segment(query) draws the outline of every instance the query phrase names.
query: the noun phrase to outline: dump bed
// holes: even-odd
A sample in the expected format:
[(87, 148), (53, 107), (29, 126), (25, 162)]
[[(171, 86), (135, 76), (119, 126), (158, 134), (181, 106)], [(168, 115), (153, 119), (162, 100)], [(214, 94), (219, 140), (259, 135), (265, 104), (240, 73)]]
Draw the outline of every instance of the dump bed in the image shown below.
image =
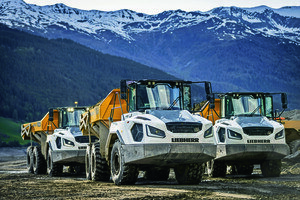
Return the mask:
[(289, 120), (285, 120), (282, 122), (285, 128), (286, 140), (287, 143), (289, 143), (296, 140), (300, 140), (300, 121), (295, 120), (287, 121)]
[(24, 141), (25, 140), (33, 140), (39, 143), (40, 143), (41, 137), (42, 134), (46, 135), (47, 134), (52, 134), (54, 130), (58, 127), (58, 116), (59, 118), (58, 112), (59, 114), (58, 110), (53, 110), (53, 121), (49, 121), (49, 113), (48, 113), (39, 121), (27, 123), (21, 125), (21, 135)]
[[(127, 113), (127, 105), (125, 100), (120, 98), (120, 89), (114, 89), (108, 94), (106, 98), (99, 102), (95, 105), (90, 107), (88, 111), (82, 114), (82, 116), (80, 122), (80, 130), (82, 131), (83, 135), (88, 135), (89, 133), (89, 126), (92, 127), (97, 124), (105, 127), (109, 130), (110, 123), (114, 121), (120, 121), (121, 119), (122, 113)], [(99, 136), (92, 130), (94, 129), (90, 129), (94, 135)]]

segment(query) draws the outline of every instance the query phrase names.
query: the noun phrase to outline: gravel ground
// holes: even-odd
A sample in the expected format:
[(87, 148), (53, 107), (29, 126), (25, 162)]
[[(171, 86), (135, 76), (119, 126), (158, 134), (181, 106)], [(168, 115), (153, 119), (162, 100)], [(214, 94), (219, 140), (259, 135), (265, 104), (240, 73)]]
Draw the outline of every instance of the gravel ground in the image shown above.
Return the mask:
[(227, 175), (225, 178), (210, 178), (204, 175), (201, 183), (197, 185), (178, 185), (172, 170), (168, 181), (160, 182), (152, 182), (139, 178), (138, 182), (134, 185), (122, 186), (117, 186), (112, 182), (99, 182), (89, 181), (85, 179), (84, 175), (74, 175), (65, 173), (60, 177), (50, 177), (47, 175), (37, 175), (26, 173), (25, 149), (0, 148), (0, 199), (299, 199), (300, 195), (300, 163), (299, 156), (294, 157), (292, 162), (284, 161), (281, 176), (274, 178), (263, 178), (257, 165), (252, 176)]

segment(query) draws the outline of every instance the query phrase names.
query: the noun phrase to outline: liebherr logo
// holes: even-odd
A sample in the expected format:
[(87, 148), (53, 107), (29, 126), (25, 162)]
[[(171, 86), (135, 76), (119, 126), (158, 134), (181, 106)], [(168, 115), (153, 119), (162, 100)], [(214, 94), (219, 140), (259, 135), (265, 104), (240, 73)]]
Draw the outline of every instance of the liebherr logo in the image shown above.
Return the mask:
[(247, 140), (247, 143), (270, 143), (270, 140)]
[(172, 142), (199, 142), (199, 138), (172, 138)]

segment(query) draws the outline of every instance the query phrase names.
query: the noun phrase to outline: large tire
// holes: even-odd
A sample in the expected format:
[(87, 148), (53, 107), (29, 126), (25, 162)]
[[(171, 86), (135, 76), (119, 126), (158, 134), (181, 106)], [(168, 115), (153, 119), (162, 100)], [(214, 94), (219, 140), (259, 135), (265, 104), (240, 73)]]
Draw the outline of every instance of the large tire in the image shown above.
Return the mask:
[(300, 151), (300, 140), (294, 140), (296, 141), (292, 141), (289, 145), (290, 149), (290, 153), (293, 154), (297, 152), (298, 151)]
[(33, 170), (34, 174), (45, 174), (47, 170), (46, 163), (46, 161), (43, 155), (42, 156), (41, 147), (39, 146), (35, 146), (33, 150)]
[(91, 160), (90, 164), (91, 168), (91, 176), (92, 180), (97, 181), (109, 181), (110, 177), (110, 173), (108, 165), (104, 157), (101, 156), (100, 151), (100, 145), (98, 142), (92, 145), (91, 154)]
[(30, 145), (27, 149), (27, 153), (25, 154), (27, 154), (26, 158), (27, 164), (27, 169), (28, 173), (34, 173), (33, 168), (33, 147), (31, 146)]
[(164, 181), (168, 180), (170, 171), (170, 168), (156, 168), (155, 167), (147, 169), (144, 176), (147, 180), (156, 181)]
[(136, 166), (134, 165), (125, 165), (124, 162), (123, 151), (122, 153), (120, 141), (118, 140), (117, 139), (113, 146), (111, 153), (111, 161), (110, 159), (111, 174), (113, 182), (117, 185), (128, 185), (133, 184), (136, 182), (138, 175), (138, 170)]
[(204, 164), (190, 164), (186, 165), (180, 165), (175, 167), (174, 170), (177, 182), (180, 184), (190, 184), (188, 185), (194, 184), (198, 184), (200, 183), (202, 179), (202, 175), (204, 174), (205, 166)]
[(236, 167), (236, 171), (238, 175), (251, 175), (253, 173), (254, 165), (248, 164), (249, 165), (245, 164), (238, 164), (233, 167)]
[(267, 160), (262, 163), (261, 164), (261, 170), (264, 177), (279, 177), (281, 172), (281, 160)]
[(52, 157), (52, 152), (50, 148), (49, 147), (47, 158), (47, 173), (52, 177), (56, 177), (61, 175), (63, 171), (63, 166), (62, 164), (54, 163)]
[(91, 147), (88, 143), (86, 150), (85, 160), (85, 164), (86, 178), (88, 180), (91, 180), (91, 166), (90, 162), (91, 158)]
[(226, 176), (227, 166), (225, 163), (218, 161), (212, 160), (208, 162), (207, 163), (207, 168), (208, 176), (211, 177), (224, 177)]

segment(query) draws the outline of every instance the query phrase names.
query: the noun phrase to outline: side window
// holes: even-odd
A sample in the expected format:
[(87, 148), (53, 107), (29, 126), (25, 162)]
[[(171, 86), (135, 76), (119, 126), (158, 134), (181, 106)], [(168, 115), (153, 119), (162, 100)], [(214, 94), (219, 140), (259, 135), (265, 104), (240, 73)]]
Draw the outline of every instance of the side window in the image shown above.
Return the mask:
[(186, 85), (188, 86), (184, 86), (183, 89), (183, 109), (187, 110), (191, 110), (191, 89), (190, 85)]
[(272, 98), (271, 96), (267, 96), (265, 99), (265, 107), (266, 117), (271, 118), (272, 118), (273, 113), (272, 113), (273, 111)]
[(129, 112), (132, 111), (136, 110), (136, 90), (135, 85), (134, 85), (130, 87), (129, 90)]

